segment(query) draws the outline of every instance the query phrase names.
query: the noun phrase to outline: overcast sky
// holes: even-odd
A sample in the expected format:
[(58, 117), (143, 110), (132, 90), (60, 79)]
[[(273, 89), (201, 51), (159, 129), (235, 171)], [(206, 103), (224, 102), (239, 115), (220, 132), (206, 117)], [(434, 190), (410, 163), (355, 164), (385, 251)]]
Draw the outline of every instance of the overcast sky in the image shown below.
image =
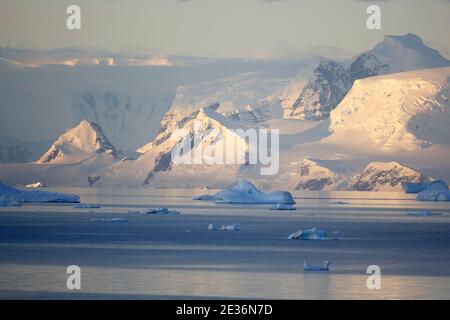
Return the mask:
[[(412, 32), (423, 38), (427, 44), (440, 50), (445, 56), (450, 57), (450, 0), (390, 0), (378, 1), (350, 0), (118, 0), (0, 0), (0, 46), (6, 46), (41, 49), (45, 50), (64, 47), (83, 47), (119, 51), (140, 51), (149, 53), (225, 57), (295, 57), (307, 53), (337, 55), (369, 49), (387, 34), (401, 34)], [(366, 27), (366, 7), (373, 3), (378, 4), (382, 11), (382, 30), (369, 31)], [(82, 11), (82, 29), (78, 31), (68, 31), (65, 24), (67, 16), (66, 9), (69, 4), (78, 4)]]

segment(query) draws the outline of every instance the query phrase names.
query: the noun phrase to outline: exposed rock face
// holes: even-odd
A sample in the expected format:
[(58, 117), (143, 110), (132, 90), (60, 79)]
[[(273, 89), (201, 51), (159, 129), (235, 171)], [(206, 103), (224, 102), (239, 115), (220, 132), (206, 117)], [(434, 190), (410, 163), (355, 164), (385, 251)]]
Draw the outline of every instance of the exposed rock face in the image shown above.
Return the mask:
[(395, 162), (371, 162), (364, 170), (361, 174), (357, 182), (354, 184), (353, 189), (357, 191), (402, 191), (403, 183), (420, 182), (424, 179), (421, 173), (415, 170)]
[(313, 190), (318, 191), (323, 190), (327, 188), (332, 188), (336, 181), (335, 182), (336, 177), (334, 173), (330, 170), (317, 164), (317, 163), (308, 159), (306, 159), (301, 162), (300, 167), (300, 178), (295, 188), (297, 190)]
[[(337, 106), (350, 90), (355, 80), (374, 76), (426, 68), (449, 66), (450, 61), (441, 56), (438, 51), (427, 47), (419, 37), (413, 34), (407, 34), (402, 36), (386, 36), (383, 41), (370, 50), (359, 55), (349, 62), (347, 66), (330, 60), (322, 60), (314, 70), (311, 77), (303, 87), (299, 87), (300, 94), (293, 104), (283, 105), (285, 118), (316, 120), (324, 120), (328, 118), (332, 110)], [(292, 92), (289, 96), (295, 96)]]
[(337, 63), (330, 60), (325, 60), (320, 62), (318, 66), (314, 69), (312, 78), (302, 90), (300, 95), (296, 102), (293, 104), (291, 112), (286, 116), (289, 118), (311, 120), (322, 120), (328, 118), (330, 113), (344, 97), (349, 90), (352, 83), (344, 67)]

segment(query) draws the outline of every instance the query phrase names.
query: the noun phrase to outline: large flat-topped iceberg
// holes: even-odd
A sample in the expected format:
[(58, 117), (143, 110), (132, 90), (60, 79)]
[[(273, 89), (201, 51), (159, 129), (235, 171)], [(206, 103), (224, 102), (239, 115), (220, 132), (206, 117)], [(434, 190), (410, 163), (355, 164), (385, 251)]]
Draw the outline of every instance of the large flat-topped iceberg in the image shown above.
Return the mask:
[(230, 203), (255, 204), (296, 204), (290, 192), (285, 191), (267, 192), (263, 192), (259, 190), (249, 181), (241, 180), (234, 184), (232, 187), (219, 192), (212, 196), (204, 197), (201, 196), (194, 199), (202, 200), (205, 199), (217, 202)]
[(79, 196), (75, 195), (53, 192), (38, 191), (36, 190), (29, 191), (25, 191), (18, 189), (12, 187), (2, 183), (0, 183), (0, 196), (4, 197), (8, 197), (11, 199), (16, 199), (22, 202), (40, 202), (63, 203), (79, 203)]

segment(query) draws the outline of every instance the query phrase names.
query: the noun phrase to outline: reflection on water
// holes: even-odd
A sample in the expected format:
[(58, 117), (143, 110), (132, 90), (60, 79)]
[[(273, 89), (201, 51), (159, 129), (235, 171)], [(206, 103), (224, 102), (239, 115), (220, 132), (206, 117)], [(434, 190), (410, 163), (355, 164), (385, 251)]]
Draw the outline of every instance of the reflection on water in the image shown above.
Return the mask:
[(252, 272), (219, 271), (191, 270), (182, 268), (178, 270), (150, 269), (82, 268), (82, 290), (73, 293), (65, 288), (66, 277), (65, 270), (62, 266), (37, 266), (3, 265), (0, 269), (0, 287), (6, 288), (10, 291), (20, 291), (29, 292), (33, 291), (54, 293), (56, 297), (61, 293), (82, 294), (110, 294), (123, 298), (128, 296), (157, 297), (194, 297), (239, 298), (321, 299), (449, 299), (450, 277), (387, 276), (382, 277), (381, 290), (369, 290), (366, 286), (367, 275), (348, 275), (320, 273), (284, 273)]
[[(193, 195), (212, 194), (217, 190), (189, 190), (130, 188), (58, 188), (53, 191), (78, 194), (83, 202), (101, 204), (102, 208), (93, 210), (77, 210), (67, 204), (28, 204), (18, 208), (0, 208), (0, 298), (8, 298), (12, 292), (19, 292), (18, 299), (26, 293), (45, 293), (44, 297), (57, 297), (74, 293), (66, 290), (67, 264), (80, 264), (82, 268), (82, 290), (74, 294), (88, 294), (92, 297), (110, 295), (126, 298), (135, 296), (164, 298), (185, 297), (317, 299), (366, 299), (370, 298), (415, 299), (450, 299), (450, 273), (447, 268), (450, 260), (450, 202), (416, 202), (413, 195), (397, 193), (343, 192), (295, 192), (297, 211), (289, 212), (270, 211), (267, 205), (239, 206), (192, 200)], [(130, 221), (122, 224), (91, 223), (90, 217), (126, 215), (131, 208), (166, 206), (181, 210), (182, 214), (176, 217), (152, 217), (144, 215), (126, 216)], [(341, 241), (305, 242), (291, 242), (286, 240), (287, 235), (301, 227), (325, 226), (332, 232), (337, 225), (344, 232)], [(374, 259), (385, 263), (389, 272), (382, 275), (381, 290), (366, 289), (365, 263)], [(305, 273), (300, 266), (304, 257), (322, 262), (329, 257), (333, 262), (331, 273)], [(207, 228), (208, 223), (220, 224), (225, 222), (243, 222), (241, 231), (233, 233), (209, 232)], [(425, 209), (440, 212), (442, 216), (430, 217), (412, 217), (407, 215), (407, 211)]]

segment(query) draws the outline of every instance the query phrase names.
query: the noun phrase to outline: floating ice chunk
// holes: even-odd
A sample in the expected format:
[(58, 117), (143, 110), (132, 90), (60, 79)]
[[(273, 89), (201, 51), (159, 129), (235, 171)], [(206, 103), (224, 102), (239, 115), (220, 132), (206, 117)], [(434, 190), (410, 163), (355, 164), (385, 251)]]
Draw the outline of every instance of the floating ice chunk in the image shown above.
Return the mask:
[(93, 222), (128, 222), (128, 220), (122, 217), (116, 217), (114, 218), (96, 218), (90, 220)]
[(97, 204), (93, 204), (79, 203), (80, 204), (75, 204), (73, 207), (77, 209), (94, 209), (101, 208), (101, 206)]
[(240, 224), (236, 223), (236, 224), (227, 225), (223, 225), (221, 228), (221, 230), (228, 231), (239, 231), (240, 229)]
[(450, 201), (450, 192), (447, 185), (444, 182), (440, 181), (438, 183), (434, 183), (429, 185), (426, 189), (418, 193), (416, 197), (416, 200), (421, 201)]
[(317, 265), (308, 264), (307, 262), (304, 262), (304, 266), (303, 266), (305, 271), (329, 271), (329, 264), (330, 266), (331, 262), (327, 261), (326, 260), (323, 266)]
[(413, 212), (409, 212), (408, 215), (415, 216), (435, 216), (442, 215), (441, 213), (437, 212), (433, 212), (426, 210), (422, 210), (424, 211)]
[(215, 201), (216, 199), (217, 198), (213, 195), (200, 195), (198, 196), (193, 197), (193, 200), (212, 201)]
[(170, 210), (166, 207), (162, 207), (158, 208), (154, 208), (146, 209), (144, 212), (144, 214), (163, 215), (176, 214), (180, 214), (180, 211), (176, 210)]
[(46, 186), (41, 182), (36, 182), (34, 183), (33, 183), (25, 185), (26, 188), (42, 188)]
[(0, 196), (10, 197), (19, 199), (23, 202), (40, 202), (63, 203), (79, 203), (79, 197), (75, 195), (53, 192), (49, 192), (33, 190), (28, 191), (17, 189), (2, 183), (0, 183)]
[(209, 224), (208, 226), (208, 230), (212, 230), (215, 231), (220, 229), (216, 226), (212, 224)]
[(227, 225), (223, 225), (219, 228), (218, 226), (211, 224), (208, 225), (208, 230), (217, 231), (221, 230), (222, 231), (239, 231), (240, 229), (240, 224), (236, 223), (236, 224)]
[(232, 187), (219, 192), (212, 196), (199, 196), (197, 200), (203, 200), (210, 199), (213, 201), (227, 203), (256, 204), (276, 204), (280, 203), (285, 204), (296, 204), (291, 194), (287, 191), (267, 192), (263, 192), (259, 190), (251, 183), (245, 180), (241, 180), (233, 185)]
[(4, 196), (0, 196), (0, 207), (18, 206), (21, 206), (22, 204), (21, 200), (19, 198), (13, 197)]
[(293, 205), (289, 204), (285, 204), (279, 203), (274, 205), (269, 209), (272, 210), (296, 210), (296, 209)]
[(326, 239), (327, 235), (327, 233), (325, 230), (321, 230), (316, 228), (311, 228), (313, 229), (304, 230), (300, 230), (297, 232), (291, 234), (288, 238), (290, 240), (321, 240)]

